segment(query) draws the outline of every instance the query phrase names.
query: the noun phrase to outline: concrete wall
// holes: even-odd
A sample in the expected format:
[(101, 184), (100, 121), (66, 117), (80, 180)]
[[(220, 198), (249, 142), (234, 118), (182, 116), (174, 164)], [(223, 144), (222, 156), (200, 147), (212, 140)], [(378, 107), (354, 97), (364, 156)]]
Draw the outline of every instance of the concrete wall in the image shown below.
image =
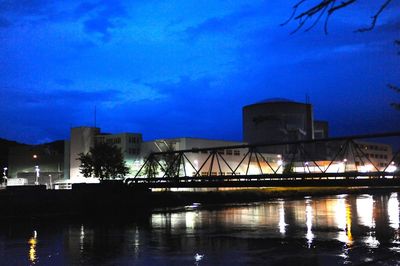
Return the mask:
[[(243, 140), (251, 144), (258, 143), (265, 143), (282, 142), (313, 139), (314, 135), (313, 126), (313, 114), (312, 105), (288, 101), (268, 101), (245, 106), (243, 109)], [(262, 148), (263, 152), (282, 153), (287, 153), (288, 147), (276, 147)]]
[(75, 128), (71, 128), (70, 147), (70, 161), (69, 159), (70, 167), (70, 177), (71, 181), (76, 180), (83, 178), (83, 177), (79, 170), (80, 163), (78, 159), (80, 153), (88, 153), (91, 147), (93, 147), (95, 143), (95, 136), (100, 133), (100, 129), (93, 127), (77, 127)]

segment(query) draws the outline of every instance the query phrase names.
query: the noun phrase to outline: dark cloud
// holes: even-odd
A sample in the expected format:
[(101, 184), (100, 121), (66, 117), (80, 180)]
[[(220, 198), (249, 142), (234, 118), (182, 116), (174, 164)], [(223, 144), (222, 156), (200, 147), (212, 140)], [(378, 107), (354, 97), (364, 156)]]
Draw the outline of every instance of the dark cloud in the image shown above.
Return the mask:
[(238, 25), (242, 23), (248, 19), (254, 19), (261, 15), (266, 15), (258, 9), (254, 8), (247, 7), (237, 12), (233, 12), (227, 15), (220, 17), (213, 17), (206, 20), (194, 26), (188, 27), (185, 31), (186, 38), (190, 40), (194, 40), (204, 35), (213, 34), (229, 33), (234, 31)]
[(93, 121), (93, 114), (95, 106), (109, 103), (121, 98), (120, 92), (113, 90), (82, 91), (72, 90), (42, 90), (27, 88), (16, 88), (2, 87), (0, 90), (0, 105), (4, 107), (0, 109), (0, 117), (2, 117), (2, 122), (0, 125), (0, 133), (4, 138), (13, 139), (29, 143), (37, 143), (46, 138), (53, 140), (61, 138), (67, 138), (69, 127), (80, 125), (92, 125)]
[(111, 37), (111, 31), (119, 26), (123, 25), (120, 20), (128, 15), (121, 1), (109, 1), (105, 0), (95, 1), (74, 1), (69, 4), (65, 2), (38, 0), (33, 0), (15, 1), (7, 0), (0, 3), (0, 28), (6, 26), (15, 25), (36, 24), (46, 22), (71, 22), (82, 21), (83, 28), (86, 33), (99, 35), (103, 41), (108, 41)]
[[(93, 90), (89, 91), (75, 90), (42, 90), (27, 88), (17, 88), (3, 87), (0, 91), (0, 103), (8, 103), (13, 102), (16, 104), (21, 106), (39, 104), (41, 105), (47, 102), (55, 103), (76, 105), (93, 102), (106, 102), (118, 99), (121, 95), (119, 91), (113, 90)], [(72, 82), (68, 80), (62, 80), (65, 82)]]
[(10, 0), (4, 0), (0, 2), (0, 13), (4, 14), (25, 15), (43, 15), (49, 10), (52, 5), (53, 1), (47, 0), (22, 0), (18, 1)]
[(117, 1), (108, 1), (104, 0), (97, 3), (97, 5), (87, 3), (83, 5), (79, 6), (76, 12), (81, 13), (90, 13), (89, 18), (85, 19), (84, 26), (85, 32), (93, 34), (99, 34), (103, 41), (109, 41), (111, 37), (111, 31), (115, 28), (122, 24), (118, 20), (126, 16), (127, 12), (121, 2)]

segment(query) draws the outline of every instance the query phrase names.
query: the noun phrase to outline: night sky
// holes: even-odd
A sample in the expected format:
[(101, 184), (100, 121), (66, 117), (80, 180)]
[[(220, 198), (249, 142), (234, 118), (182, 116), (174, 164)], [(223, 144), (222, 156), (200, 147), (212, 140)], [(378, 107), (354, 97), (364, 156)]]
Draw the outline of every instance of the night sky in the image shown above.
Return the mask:
[(360, 0), (356, 4), (336, 13), (330, 20), (328, 36), (324, 34), (322, 22), (311, 31), (289, 34), (297, 26), (295, 22), (280, 26), (289, 16), (296, 0), (278, 1), (205, 0), (201, 1), (173, 0), (100, 1), (0, 0), (0, 137), (28, 143), (37, 143), (68, 138), (70, 126), (94, 125), (94, 110), (97, 105), (97, 125), (107, 132), (141, 132), (145, 140), (170, 137), (196, 137), (233, 140), (242, 140), (242, 106), (270, 98), (284, 98), (304, 102), (308, 94), (314, 107), (315, 118), (330, 121), (331, 136), (392, 131), (399, 129), (400, 112), (392, 109), (389, 104), (394, 101), (400, 102), (400, 95), (386, 87), (387, 83), (400, 84), (400, 56), (393, 40), (400, 39), (400, 1), (394, 0), (383, 14), (372, 32), (356, 33), (357, 28), (367, 26), (380, 1)]

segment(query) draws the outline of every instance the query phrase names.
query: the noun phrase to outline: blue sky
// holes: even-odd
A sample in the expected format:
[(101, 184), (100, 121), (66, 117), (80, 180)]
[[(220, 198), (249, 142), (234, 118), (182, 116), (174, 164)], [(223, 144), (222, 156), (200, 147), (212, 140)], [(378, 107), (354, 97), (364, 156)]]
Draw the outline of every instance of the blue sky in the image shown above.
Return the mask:
[(337, 13), (330, 19), (328, 36), (323, 33), (323, 24), (318, 24), (312, 31), (289, 34), (296, 26), (295, 22), (280, 26), (288, 17), (295, 0), (281, 1), (189, 1), (185, 0), (169, 1), (146, 0), (126, 1), (98, 1), (2, 0), (0, 4), (0, 137), (30, 143), (35, 143), (68, 138), (70, 126), (93, 125), (94, 109), (97, 105), (97, 125), (107, 132), (142, 132), (145, 140), (167, 137), (198, 137), (233, 140), (242, 140), (241, 107), (265, 99), (280, 97), (304, 102), (307, 93), (314, 107), (315, 119), (329, 120), (332, 135), (341, 135), (398, 130), (400, 114), (389, 106), (392, 101), (400, 101), (400, 96), (385, 87), (389, 83), (400, 84), (400, 59), (393, 41), (400, 38), (399, 1), (395, 0), (382, 15), (374, 31), (355, 34), (356, 29), (367, 25), (379, 2), (359, 0), (357, 4)]

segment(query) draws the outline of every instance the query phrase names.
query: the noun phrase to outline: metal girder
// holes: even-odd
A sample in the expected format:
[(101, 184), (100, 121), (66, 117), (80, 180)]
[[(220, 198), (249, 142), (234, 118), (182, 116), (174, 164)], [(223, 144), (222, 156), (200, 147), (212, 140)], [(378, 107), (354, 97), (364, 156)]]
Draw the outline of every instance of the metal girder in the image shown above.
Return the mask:
[[(400, 132), (385, 133), (309, 140), (245, 145), (235, 145), (161, 152), (150, 153), (137, 173), (134, 178), (128, 178), (124, 181), (129, 184), (150, 184), (167, 183), (180, 184), (199, 181), (206, 182), (221, 182), (249, 182), (248, 178), (260, 182), (286, 180), (302, 180), (328, 178), (355, 178), (366, 177), (373, 178), (377, 177), (398, 176), (398, 172), (395, 174), (386, 172), (390, 163), (400, 156), (400, 150), (395, 153), (382, 171), (378, 167), (360, 147), (356, 140), (395, 137), (400, 137)], [(281, 158), (285, 160), (286, 166), (275, 162), (275, 166), (266, 158), (265, 153), (260, 152), (260, 148), (267, 148), (273, 146), (290, 147), (289, 153), (283, 154)], [(323, 160), (324, 164), (309, 152), (316, 149), (315, 143), (324, 143), (325, 150), (334, 149), (329, 153), (330, 159)], [(235, 157), (239, 162), (233, 162), (223, 156), (226, 150), (235, 151), (245, 149), (243, 157)], [(190, 154), (207, 154), (201, 166), (196, 168), (188, 156)], [(344, 171), (332, 173), (332, 165), (339, 162), (343, 163)], [(360, 166), (365, 166), (366, 162), (373, 167), (375, 171), (360, 171)], [(293, 168), (295, 163), (302, 165), (305, 173), (294, 172)], [(145, 169), (151, 169), (152, 175), (143, 179)], [(193, 170), (193, 175), (188, 174), (186, 162)], [(250, 166), (253, 162), (255, 166), (250, 174)], [(231, 172), (223, 172), (223, 165)], [(245, 175), (237, 172), (240, 167)], [(255, 169), (258, 171), (259, 175), (254, 175)], [(161, 172), (161, 177), (158, 173), (158, 168)], [(351, 165), (353, 169), (348, 170)], [(307, 151), (306, 147), (311, 148)]]

